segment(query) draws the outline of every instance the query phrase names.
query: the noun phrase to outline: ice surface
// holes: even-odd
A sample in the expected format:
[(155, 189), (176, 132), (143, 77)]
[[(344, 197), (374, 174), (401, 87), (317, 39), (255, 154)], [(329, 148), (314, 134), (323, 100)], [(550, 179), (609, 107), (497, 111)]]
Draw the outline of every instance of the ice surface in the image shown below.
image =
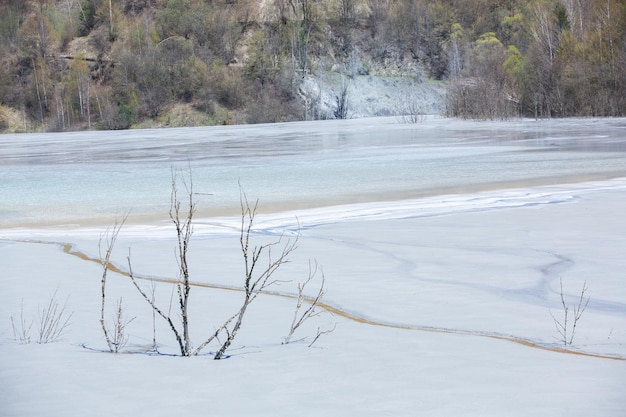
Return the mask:
[(168, 210), (171, 170), (193, 168), (194, 185), (203, 215), (231, 214), (238, 212), (239, 182), (251, 198), (259, 197), (265, 211), (279, 211), (292, 208), (320, 207), (339, 204), (397, 200), (452, 193), (466, 193), (485, 190), (626, 176), (626, 121), (622, 119), (600, 121), (583, 119), (549, 121), (491, 122), (478, 123), (435, 118), (418, 125), (400, 124), (393, 118), (246, 126), (111, 132), (62, 133), (0, 136), (0, 228), (32, 224), (107, 223), (116, 214), (132, 211), (131, 220), (164, 219)]
[[(402, 416), (625, 416), (626, 366), (626, 356), (626, 257), (626, 140), (624, 119), (493, 122), (468, 122), (433, 119), (419, 125), (401, 125), (394, 118), (244, 127), (0, 136), (0, 286), (0, 416), (118, 415), (265, 416), (317, 415)], [(277, 295), (259, 298), (233, 346), (230, 359), (215, 363), (210, 354), (190, 359), (140, 354), (109, 355), (99, 351), (106, 347), (99, 327), (101, 270), (98, 261), (98, 239), (117, 214), (132, 209), (131, 220), (121, 234), (112, 260), (124, 270), (128, 248), (132, 247), (133, 268), (140, 276), (171, 280), (177, 273), (171, 224), (166, 220), (172, 167), (185, 170), (191, 165), (200, 206), (211, 206), (199, 212), (190, 254), (193, 281), (217, 288), (194, 288), (192, 336), (196, 344), (238, 303), (238, 292), (218, 290), (240, 286), (242, 266), (238, 246), (238, 180), (265, 209), (256, 222), (254, 239), (270, 239), (284, 232), (291, 238), (300, 230), (299, 249), (281, 272)], [(75, 313), (69, 332), (58, 342), (46, 345), (14, 343), (9, 317), (18, 315), (22, 304), (32, 317), (56, 288)], [(291, 319), (296, 282), (307, 275), (309, 258), (315, 258), (324, 269), (328, 291), (325, 300), (336, 312), (318, 317), (296, 335), (304, 341), (280, 346)], [(125, 277), (113, 274), (109, 282), (110, 301), (123, 295), (128, 315), (137, 317), (130, 327), (129, 352), (143, 352), (152, 340), (151, 314)], [(551, 314), (561, 315), (559, 279), (567, 302), (575, 303), (586, 280), (591, 301), (578, 326), (571, 351), (602, 356), (582, 356), (539, 349), (560, 346)], [(158, 324), (157, 336), (163, 352), (177, 351), (166, 325)], [(318, 328), (338, 327), (309, 350), (306, 346)], [(172, 294), (169, 285), (157, 284), (156, 297), (166, 305)]]

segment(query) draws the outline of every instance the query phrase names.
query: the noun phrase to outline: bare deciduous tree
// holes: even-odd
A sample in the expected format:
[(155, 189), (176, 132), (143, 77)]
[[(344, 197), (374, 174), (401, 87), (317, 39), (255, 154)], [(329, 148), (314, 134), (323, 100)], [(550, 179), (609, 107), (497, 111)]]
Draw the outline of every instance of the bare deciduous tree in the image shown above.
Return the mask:
[[(296, 250), (298, 238), (288, 239), (283, 243), (284, 235), (276, 241), (251, 248), (251, 239), (252, 229), (258, 206), (258, 199), (252, 206), (244, 192), (240, 190), (241, 214), (241, 226), (240, 243), (245, 267), (244, 290), (244, 297), (241, 307), (236, 315), (236, 319), (232, 327), (225, 325), (223, 327), (227, 337), (215, 355), (216, 360), (221, 359), (231, 344), (241, 326), (244, 317), (249, 306), (261, 292), (277, 281), (272, 279), (274, 274), (281, 266), (289, 261), (290, 254)], [(274, 257), (271, 250), (277, 246), (281, 248), (278, 256)], [(260, 265), (261, 256), (266, 254), (267, 263), (265, 267)]]
[[(590, 300), (590, 296), (585, 299), (585, 294), (588, 289), (585, 281), (579, 297), (578, 303), (571, 306), (567, 305), (564, 298), (564, 295), (562, 279), (560, 279), (560, 297), (563, 310), (563, 320), (558, 320), (550, 310), (550, 314), (555, 324), (557, 330), (560, 336), (560, 340), (565, 345), (571, 345), (574, 338), (577, 325)], [(573, 310), (573, 315), (570, 315), (570, 306)]]
[[(197, 348), (193, 348), (190, 335), (189, 322), (189, 301), (192, 287), (188, 262), (189, 247), (193, 229), (192, 221), (196, 210), (192, 180), (183, 181), (188, 199), (186, 207), (182, 206), (178, 190), (176, 173), (172, 173), (172, 182), (171, 203), (169, 215), (176, 229), (177, 241), (177, 259), (179, 274), (175, 286), (178, 297), (178, 314), (181, 322), (176, 321), (170, 313), (157, 306), (154, 295), (154, 281), (151, 296), (139, 284), (137, 275), (133, 272), (130, 249), (127, 259), (128, 265), (128, 276), (135, 287), (152, 309), (153, 316), (158, 315), (166, 321), (179, 346), (181, 356), (189, 356), (196, 355), (209, 344), (216, 341), (221, 343), (213, 359), (222, 359), (231, 345), (241, 327), (245, 316), (251, 303), (270, 286), (276, 282), (274, 275), (279, 268), (289, 261), (289, 256), (297, 249), (298, 235), (293, 238), (287, 238), (283, 235), (268, 243), (253, 245), (253, 227), (258, 207), (258, 199), (252, 205), (240, 187), (241, 221), (240, 244), (244, 264), (243, 299), (237, 312), (228, 318), (207, 337)], [(101, 324), (110, 350), (114, 353), (121, 343), (125, 343), (124, 328), (131, 321), (124, 318), (121, 300), (118, 304), (115, 331), (113, 336), (104, 323), (106, 277), (110, 267), (110, 255), (123, 222), (113, 226), (111, 236), (107, 238), (107, 249), (102, 261), (103, 268)], [(292, 333), (308, 318), (316, 315), (315, 309), (325, 292), (323, 278), (317, 297), (309, 300), (303, 295), (304, 285), (311, 281), (318, 268), (316, 263), (315, 268), (310, 271), (308, 280), (299, 287), (301, 300), (295, 315)], [(305, 299), (312, 305), (299, 316), (299, 311)], [(328, 333), (319, 331), (313, 343), (323, 334)], [(225, 334), (227, 336), (220, 342), (220, 336)], [(154, 339), (152, 345), (157, 346)]]
[(177, 251), (177, 259), (179, 270), (178, 282), (176, 286), (183, 329), (182, 334), (186, 352), (188, 352), (191, 346), (189, 334), (189, 324), (188, 309), (190, 290), (190, 279), (188, 263), (188, 252), (190, 240), (193, 233), (192, 220), (196, 210), (196, 204), (193, 194), (193, 184), (191, 174), (189, 178), (189, 184), (184, 183), (188, 195), (187, 212), (185, 217), (181, 220), (181, 202), (178, 196), (178, 191), (175, 174), (173, 172), (172, 179), (171, 204), (169, 214), (171, 220), (175, 226), (176, 230), (178, 246)]
[(192, 222), (196, 209), (196, 203), (194, 199), (192, 178), (187, 183), (183, 180), (188, 198), (184, 216), (181, 213), (181, 201), (178, 194), (177, 175), (172, 171), (172, 178), (171, 201), (169, 215), (176, 229), (177, 241), (177, 259), (179, 274), (176, 285), (179, 306), (178, 310), (181, 320), (180, 327), (175, 324), (170, 314), (165, 312), (156, 305), (154, 296), (150, 297), (141, 287), (138, 283), (132, 268), (130, 248), (127, 259), (130, 278), (135, 287), (151, 307), (155, 313), (162, 317), (168, 324), (176, 339), (182, 356), (190, 356), (198, 353), (198, 350), (194, 351), (192, 347), (189, 331), (189, 318), (188, 311), (191, 286), (188, 264), (188, 253), (190, 241), (193, 231)]
[[(106, 294), (106, 285), (108, 272), (111, 266), (110, 260), (112, 252), (120, 230), (127, 218), (126, 214), (119, 223), (116, 221), (111, 229), (107, 229), (104, 234), (100, 236), (99, 243), (99, 251), (103, 272), (101, 280), (101, 313), (100, 322), (108, 347), (111, 352), (118, 352), (119, 348), (115, 343), (116, 338), (115, 331), (113, 336), (106, 325), (105, 316)], [(104, 257), (102, 253), (103, 247), (103, 241), (106, 241), (106, 251)]]

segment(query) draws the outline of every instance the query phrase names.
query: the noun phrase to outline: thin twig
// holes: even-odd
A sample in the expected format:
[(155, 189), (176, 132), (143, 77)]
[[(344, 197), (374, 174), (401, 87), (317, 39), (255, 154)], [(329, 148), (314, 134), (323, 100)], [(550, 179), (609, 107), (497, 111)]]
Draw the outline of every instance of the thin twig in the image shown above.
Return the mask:
[[(314, 298), (307, 300), (304, 294), (305, 287), (311, 282), (317, 273), (319, 267), (317, 262), (315, 262), (313, 267), (310, 261), (309, 264), (309, 273), (308, 277), (304, 282), (298, 283), (298, 295), (297, 302), (289, 333), (284, 339), (282, 343), (284, 344), (288, 344), (296, 330), (307, 320), (322, 313), (316, 309), (326, 292), (324, 288), (325, 280), (323, 270), (321, 273), (322, 277), (320, 286), (317, 294)], [(309, 303), (308, 307), (300, 314), (300, 311), (305, 301)]]
[(335, 322), (332, 329), (329, 329), (324, 331), (320, 331), (320, 328), (318, 327), (316, 336), (315, 337), (312, 342), (308, 345), (308, 347), (312, 347), (314, 343), (316, 343), (318, 339), (322, 336), (333, 332), (336, 328), (336, 324)]

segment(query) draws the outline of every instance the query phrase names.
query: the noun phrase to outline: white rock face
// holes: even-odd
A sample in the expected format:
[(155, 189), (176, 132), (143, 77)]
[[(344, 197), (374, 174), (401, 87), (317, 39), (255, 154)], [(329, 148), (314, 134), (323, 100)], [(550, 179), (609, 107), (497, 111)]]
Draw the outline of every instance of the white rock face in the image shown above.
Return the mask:
[(347, 86), (348, 118), (356, 118), (382, 116), (427, 115), (441, 114), (444, 108), (445, 92), (445, 82), (430, 80), (420, 76), (392, 76), (360, 75), (356, 74), (351, 77), (332, 71), (306, 77), (300, 86), (299, 93), (312, 109), (312, 115), (308, 118), (313, 119), (317, 110), (318, 119), (335, 118), (334, 112), (337, 108), (337, 99), (341, 94), (343, 87)]

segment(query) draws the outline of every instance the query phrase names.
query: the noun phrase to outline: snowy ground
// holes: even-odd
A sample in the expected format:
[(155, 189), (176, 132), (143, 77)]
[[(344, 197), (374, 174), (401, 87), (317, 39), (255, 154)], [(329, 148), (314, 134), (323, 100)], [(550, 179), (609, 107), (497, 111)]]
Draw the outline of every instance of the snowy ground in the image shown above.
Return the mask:
[[(35, 207), (14, 208), (15, 216), (7, 214), (20, 184), (12, 172), (28, 173), (32, 192), (48, 195), (64, 185), (48, 186), (44, 179), (60, 169), (91, 184), (90, 171), (109, 167), (94, 153), (88, 162), (46, 161), (27, 167), (33, 156), (20, 149), (15, 137), (1, 138), (5, 204), (1, 204), (0, 257), (0, 414), (4, 416), (141, 415), (289, 416), (293, 415), (430, 416), (624, 416), (626, 412), (626, 288), (624, 281), (626, 238), (626, 170), (622, 124), (583, 121), (570, 128), (578, 138), (555, 135), (564, 125), (504, 124), (442, 124), (417, 128), (418, 147), (409, 136), (396, 145), (325, 146), (325, 151), (293, 149), (285, 155), (274, 150), (268, 163), (231, 157), (243, 184), (252, 182), (246, 171), (271, 173), (287, 163), (299, 173), (324, 160), (326, 172), (344, 164), (357, 189), (344, 201), (329, 197), (327, 204), (302, 204), (298, 193), (288, 200), (291, 181), (306, 185), (315, 193), (314, 181), (287, 177), (270, 189), (268, 205), (278, 207), (259, 216), (254, 237), (263, 240), (284, 232), (290, 237), (300, 228), (299, 249), (281, 274), (276, 294), (259, 297), (225, 361), (212, 361), (213, 345), (202, 356), (191, 358), (174, 357), (176, 342), (161, 323), (155, 331), (162, 355), (144, 354), (153, 338), (151, 312), (124, 275), (110, 274), (110, 301), (123, 294), (128, 314), (137, 318), (128, 326), (129, 342), (123, 354), (108, 354), (99, 324), (101, 267), (97, 264), (98, 240), (107, 225), (90, 203), (99, 195), (85, 185), (79, 205), (86, 220), (68, 225), (66, 216)], [(219, 289), (239, 286), (242, 267), (238, 250), (237, 217), (225, 211), (198, 219), (191, 255), (193, 281), (216, 288), (194, 287), (192, 298), (192, 340), (197, 344), (235, 308), (241, 293)], [(112, 260), (124, 269), (128, 248), (132, 246), (133, 269), (141, 276), (167, 279), (175, 276), (174, 241), (169, 223), (143, 211), (123, 229)], [(58, 342), (21, 344), (15, 342), (9, 317), (17, 318), (23, 303), (25, 316), (33, 318), (55, 290), (74, 314), (70, 328)], [(306, 276), (309, 258), (317, 259), (325, 273), (329, 311), (311, 320), (290, 345), (280, 345), (291, 321), (297, 282)], [(591, 300), (577, 327), (574, 343), (563, 351), (552, 317), (562, 314), (558, 279), (562, 279), (566, 303), (575, 303), (585, 280)], [(156, 165), (143, 161), (118, 165), (119, 156), (111, 156), (113, 172), (129, 171), (122, 188), (130, 188), (143, 175), (144, 185), (167, 175), (155, 174)], [(433, 182), (447, 192), (434, 192), (422, 177), (397, 185), (391, 178), (419, 160), (431, 170)], [(379, 185), (377, 200), (356, 181), (368, 176), (365, 163), (390, 186)], [(76, 138), (57, 139), (45, 158), (69, 156)], [(535, 130), (530, 148), (523, 138), (501, 140), (502, 132)], [(168, 305), (171, 287), (161, 282), (156, 289), (157, 300)], [(335, 327), (335, 331), (307, 347), (316, 330)], [(197, 176), (205, 174), (201, 156), (191, 162)], [(102, 186), (103, 200), (123, 200), (125, 194), (110, 196)], [(56, 208), (63, 203), (50, 197), (44, 206)], [(500, 174), (498, 166), (526, 167)], [(455, 128), (468, 134), (464, 142), (455, 135)], [(382, 123), (382, 131), (405, 130)], [(551, 152), (555, 143), (571, 151)], [(443, 173), (461, 169), (453, 179)], [(209, 165), (220, 164), (217, 156)]]

